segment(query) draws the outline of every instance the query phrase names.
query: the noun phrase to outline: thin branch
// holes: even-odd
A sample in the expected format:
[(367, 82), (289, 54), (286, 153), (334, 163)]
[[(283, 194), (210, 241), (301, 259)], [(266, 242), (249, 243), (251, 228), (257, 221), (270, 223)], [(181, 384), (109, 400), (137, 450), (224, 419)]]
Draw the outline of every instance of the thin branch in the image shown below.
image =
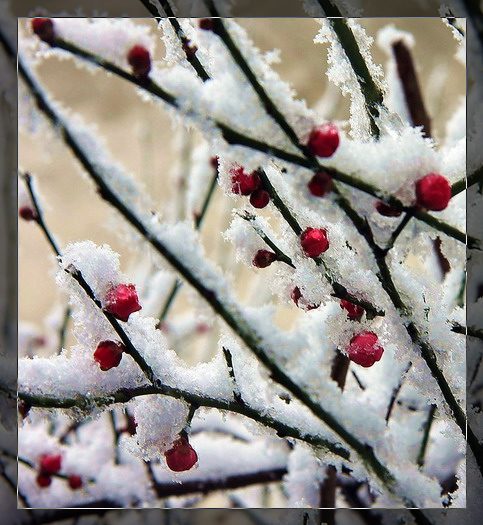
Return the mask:
[(188, 494), (201, 493), (205, 495), (214, 491), (226, 491), (238, 489), (250, 486), (259, 485), (276, 482), (280, 482), (287, 472), (285, 467), (257, 471), (248, 473), (238, 474), (234, 474), (213, 479), (190, 480), (186, 480), (181, 483), (174, 482), (166, 482), (166, 483), (155, 481), (153, 487), (158, 498), (188, 495)]
[(351, 370), (351, 373), (360, 389), (364, 391), (366, 388), (362, 382), (361, 381), (357, 374), (354, 370)]
[(116, 420), (113, 408), (109, 412), (109, 418), (112, 430), (113, 437), (114, 455), (114, 464), (120, 464), (119, 443), (120, 433), (116, 426)]
[(421, 468), (424, 464), (425, 456), (428, 443), (429, 439), (430, 430), (432, 425), (437, 407), (435, 404), (431, 404), (426, 421), (424, 425), (423, 437), (421, 443), (419, 452), (418, 454), (417, 463)]
[(244, 402), (239, 389), (238, 384), (236, 380), (235, 373), (233, 365), (233, 361), (231, 353), (228, 348), (224, 347), (222, 349), (223, 353), (227, 366), (230, 377), (233, 383), (233, 394), (235, 401), (241, 404), (244, 404)]
[(426, 137), (431, 137), (431, 124), (430, 117), (426, 109), (418, 79), (415, 66), (411, 52), (402, 39), (392, 44), (392, 49), (407, 108), (408, 108), (412, 125), (416, 127), (422, 127), (422, 130)]
[(480, 189), (483, 184), (483, 166), (480, 166), (471, 174), (467, 177), (461, 179), (454, 183), (451, 188), (452, 196), (454, 196), (471, 187), (476, 184), (480, 184)]
[(59, 356), (62, 351), (65, 344), (67, 329), (71, 315), (71, 310), (69, 306), (68, 305), (65, 309), (61, 326), (59, 330), (59, 336), (58, 349), (57, 353)]
[(410, 361), (407, 366), (403, 372), (399, 381), (397, 385), (394, 389), (391, 396), (389, 404), (387, 409), (385, 419), (387, 425), (392, 413), (393, 408), (407, 374), (412, 366), (412, 362)]
[(452, 322), (451, 331), (459, 334), (466, 335), (483, 340), (483, 329), (472, 326), (464, 326), (457, 322)]
[(393, 231), (389, 240), (384, 250), (386, 254), (392, 249), (397, 239), (409, 222), (413, 216), (412, 209), (411, 211), (406, 212), (403, 218), (398, 225)]
[(51, 234), (45, 225), (45, 222), (43, 217), (43, 213), (38, 204), (38, 200), (35, 192), (33, 188), (32, 179), (31, 175), (29, 173), (25, 173), (20, 175), (24, 181), (32, 203), (34, 207), (35, 215), (33, 220), (38, 224), (57, 257), (61, 256), (56, 242)]

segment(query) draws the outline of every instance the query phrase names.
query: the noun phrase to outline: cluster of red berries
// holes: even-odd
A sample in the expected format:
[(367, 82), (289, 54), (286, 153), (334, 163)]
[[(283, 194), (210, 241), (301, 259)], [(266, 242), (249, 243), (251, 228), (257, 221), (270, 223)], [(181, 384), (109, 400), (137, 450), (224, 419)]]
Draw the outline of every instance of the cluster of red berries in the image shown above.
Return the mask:
[[(39, 471), (36, 480), (38, 487), (45, 488), (50, 486), (52, 481), (52, 476), (57, 474), (60, 472), (62, 463), (62, 457), (58, 454), (45, 454), (39, 457)], [(83, 485), (83, 480), (78, 474), (72, 474), (67, 477), (68, 486), (73, 490), (80, 489)]]
[[(103, 309), (120, 321), (127, 322), (131, 314), (138, 311), (142, 308), (139, 302), (138, 296), (134, 285), (121, 283), (111, 288), (106, 295)], [(106, 371), (119, 365), (121, 361), (123, 353), (126, 349), (125, 345), (120, 342), (110, 340), (106, 340), (99, 343), (94, 353), (94, 360), (99, 364), (101, 371)]]
[(231, 176), (232, 192), (237, 195), (250, 196), (250, 204), (254, 207), (260, 209), (266, 207), (270, 200), (270, 195), (263, 187), (262, 181), (258, 169), (248, 174), (243, 167), (237, 165), (230, 169)]
[(190, 444), (186, 435), (181, 435), (173, 444), (171, 448), (165, 452), (165, 457), (166, 463), (169, 469), (175, 472), (178, 472), (190, 470), (194, 466), (198, 460), (198, 457), (196, 452)]

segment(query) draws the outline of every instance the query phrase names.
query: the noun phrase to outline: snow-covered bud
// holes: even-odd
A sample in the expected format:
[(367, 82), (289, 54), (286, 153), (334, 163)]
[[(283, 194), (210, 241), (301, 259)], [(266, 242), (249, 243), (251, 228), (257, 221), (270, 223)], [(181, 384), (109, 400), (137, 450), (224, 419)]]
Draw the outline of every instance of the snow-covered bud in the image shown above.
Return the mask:
[(129, 51), (127, 57), (128, 62), (132, 69), (132, 72), (135, 77), (139, 79), (142, 79), (147, 77), (151, 69), (151, 59), (149, 51), (143, 46), (139, 45), (134, 45)]
[(379, 344), (377, 335), (373, 332), (369, 331), (363, 331), (352, 338), (347, 349), (347, 353), (350, 360), (364, 367), (371, 367), (375, 362), (380, 360), (384, 351), (383, 347)]
[(45, 454), (40, 457), (39, 466), (40, 472), (46, 475), (50, 475), (58, 473), (60, 471), (62, 462), (62, 458), (60, 454)]
[(32, 31), (43, 41), (49, 44), (52, 44), (56, 37), (55, 32), (54, 24), (51, 18), (44, 18), (38, 17), (40, 18), (34, 18), (31, 23)]
[(316, 127), (310, 133), (307, 146), (311, 153), (320, 157), (329, 157), (333, 155), (337, 149), (340, 141), (337, 127), (331, 123), (327, 123)]
[(355, 320), (359, 321), (362, 317), (364, 313), (364, 308), (349, 301), (344, 299), (340, 300), (340, 307), (347, 311), (347, 317), (351, 320)]
[(267, 206), (270, 200), (270, 197), (268, 192), (262, 189), (255, 190), (250, 196), (250, 204), (257, 209), (261, 209)]
[(387, 204), (382, 201), (377, 201), (375, 204), (375, 208), (379, 214), (384, 216), (387, 217), (399, 217), (403, 211)]
[(77, 490), (81, 488), (83, 486), (83, 482), (81, 477), (80, 476), (75, 474), (72, 474), (68, 476), (68, 483), (69, 487), (73, 490)]
[(328, 235), (326, 230), (322, 228), (312, 228), (310, 227), (303, 231), (300, 237), (301, 243), (302, 248), (307, 257), (315, 258), (319, 256), (326, 251), (329, 247), (329, 242)]
[(98, 363), (101, 370), (106, 371), (112, 368), (116, 367), (120, 364), (125, 347), (122, 343), (117, 342), (113, 341), (101, 341), (98, 345), (94, 353), (94, 360)]
[(277, 258), (276, 254), (268, 250), (261, 249), (256, 252), (252, 262), (254, 267), (261, 268), (265, 268), (271, 265)]
[(104, 308), (105, 311), (112, 314), (118, 319), (122, 321), (127, 322), (131, 314), (138, 311), (142, 308), (139, 302), (138, 296), (134, 284), (118, 284), (109, 290), (106, 296)]
[(310, 192), (313, 196), (322, 197), (331, 191), (333, 187), (333, 182), (332, 178), (326, 171), (321, 171), (316, 173), (308, 183), (308, 188)]
[(433, 172), (431, 172), (416, 182), (416, 194), (417, 204), (431, 211), (441, 211), (446, 208), (451, 198), (451, 186), (448, 180), (440, 174)]
[(178, 472), (190, 470), (195, 465), (198, 460), (197, 454), (190, 444), (187, 437), (180, 436), (173, 444), (171, 449), (167, 450), (165, 453), (165, 457), (168, 468), (174, 472)]
[(247, 174), (241, 166), (236, 166), (230, 170), (232, 186), (232, 192), (236, 194), (245, 196), (249, 195), (259, 188), (261, 184), (261, 180), (256, 170), (249, 174)]

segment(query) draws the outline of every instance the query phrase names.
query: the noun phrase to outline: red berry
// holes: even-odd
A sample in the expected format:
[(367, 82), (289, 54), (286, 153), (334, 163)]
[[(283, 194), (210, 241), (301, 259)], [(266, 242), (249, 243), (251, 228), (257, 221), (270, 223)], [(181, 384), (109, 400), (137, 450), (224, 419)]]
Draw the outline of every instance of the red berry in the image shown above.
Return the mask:
[(257, 251), (252, 261), (253, 266), (260, 268), (265, 268), (271, 265), (277, 258), (276, 254), (272, 252), (267, 250), (262, 249)]
[(31, 23), (32, 31), (43, 41), (47, 43), (52, 44), (55, 39), (55, 34), (54, 25), (53, 21), (49, 18), (34, 18)]
[(326, 251), (329, 247), (329, 242), (328, 235), (326, 230), (322, 228), (321, 229), (308, 227), (301, 235), (301, 245), (304, 252), (307, 256), (313, 258), (317, 257)]
[(214, 27), (214, 20), (211, 18), (201, 18), (198, 23), (200, 29), (208, 31), (212, 31)]
[(402, 210), (393, 207), (387, 204), (382, 201), (378, 201), (375, 203), (375, 207), (378, 213), (386, 217), (398, 217), (402, 214)]
[(374, 332), (368, 331), (363, 331), (353, 337), (350, 341), (347, 351), (350, 360), (364, 367), (371, 367), (375, 362), (380, 360), (384, 351), (383, 347), (378, 342), (378, 337)]
[(110, 313), (120, 320), (125, 322), (128, 321), (130, 314), (138, 311), (142, 308), (139, 302), (137, 293), (134, 284), (118, 284), (109, 290), (106, 296), (104, 310)]
[(36, 480), (38, 486), (42, 488), (45, 488), (51, 485), (52, 480), (50, 475), (46, 474), (45, 474), (41, 472), (37, 475)]
[(55, 474), (59, 472), (61, 468), (62, 459), (61, 455), (57, 454), (45, 454), (40, 457), (40, 472), (44, 474), (49, 475)]
[(212, 156), (210, 160), (211, 165), (214, 169), (218, 170), (219, 166), (219, 157), (217, 156)]
[(300, 290), (299, 287), (295, 287), (292, 291), (291, 294), (291, 298), (296, 305), (298, 307), (303, 309), (307, 311), (318, 308), (321, 304), (313, 304), (307, 303)]
[(99, 364), (101, 371), (106, 371), (110, 369), (119, 365), (121, 361), (123, 352), (125, 350), (125, 346), (121, 343), (107, 340), (109, 341), (103, 341), (99, 343), (94, 353), (94, 360)]
[(327, 172), (322, 171), (315, 174), (309, 182), (308, 184), (308, 188), (311, 194), (318, 197), (322, 197), (332, 190), (333, 184), (332, 178)]
[(74, 490), (80, 489), (83, 485), (83, 483), (82, 478), (78, 475), (72, 474), (68, 476), (68, 484), (71, 489)]
[(196, 451), (190, 445), (187, 438), (181, 437), (173, 443), (172, 448), (165, 452), (166, 463), (170, 470), (177, 472), (189, 470), (195, 465), (198, 459)]
[(447, 206), (451, 198), (451, 187), (448, 180), (440, 174), (432, 172), (419, 179), (416, 183), (416, 192), (417, 204), (429, 210), (436, 211), (444, 210)]
[(363, 315), (365, 310), (362, 307), (342, 298), (340, 301), (340, 308), (347, 310), (347, 317), (351, 320), (355, 320), (359, 321)]
[(232, 185), (232, 191), (233, 193), (246, 196), (249, 195), (259, 188), (261, 184), (261, 180), (256, 170), (248, 175), (241, 166), (237, 166), (230, 170)]
[(315, 155), (322, 157), (328, 157), (332, 156), (339, 146), (339, 135), (337, 127), (333, 124), (328, 123), (315, 127), (310, 133), (307, 146), (310, 152)]
[(250, 204), (254, 207), (260, 209), (261, 209), (267, 206), (270, 200), (270, 196), (269, 196), (268, 192), (262, 189), (259, 189), (255, 191), (250, 195)]
[(28, 206), (21, 206), (18, 211), (20, 217), (24, 220), (28, 221), (32, 221), (37, 219), (37, 215), (35, 211), (32, 207)]
[(133, 75), (137, 78), (145, 78), (149, 73), (151, 69), (151, 59), (149, 51), (143, 46), (139, 45), (134, 45), (129, 51), (127, 57), (128, 62), (132, 69)]

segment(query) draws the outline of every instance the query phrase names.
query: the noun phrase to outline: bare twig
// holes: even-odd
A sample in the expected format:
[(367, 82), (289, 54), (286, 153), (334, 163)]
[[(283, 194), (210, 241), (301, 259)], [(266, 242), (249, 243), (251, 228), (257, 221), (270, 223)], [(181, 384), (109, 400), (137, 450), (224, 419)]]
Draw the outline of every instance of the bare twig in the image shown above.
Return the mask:
[(423, 430), (423, 436), (417, 460), (417, 464), (421, 467), (424, 465), (425, 455), (429, 439), (430, 430), (434, 419), (435, 413), (437, 408), (435, 404), (431, 404), (428, 413), (427, 419), (424, 425)]

